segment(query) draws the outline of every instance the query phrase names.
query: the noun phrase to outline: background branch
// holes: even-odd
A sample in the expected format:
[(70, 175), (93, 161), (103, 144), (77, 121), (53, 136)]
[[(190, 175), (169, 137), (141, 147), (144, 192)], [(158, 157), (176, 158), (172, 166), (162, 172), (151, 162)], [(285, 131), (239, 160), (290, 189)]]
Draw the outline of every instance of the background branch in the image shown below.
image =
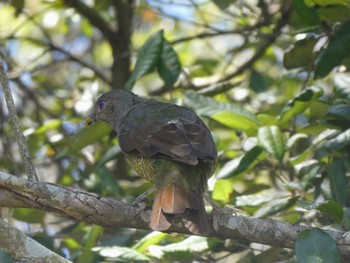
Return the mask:
[(0, 82), (4, 93), (7, 106), (9, 113), (9, 119), (14, 132), (16, 136), (24, 166), (29, 179), (33, 180), (38, 181), (38, 177), (34, 166), (31, 160), (27, 143), (25, 138), (21, 130), (14, 103), (6, 73), (3, 61), (0, 59)]
[(20, 231), (9, 224), (2, 219), (0, 219), (0, 231), (1, 235), (0, 242), (0, 247), (9, 253), (18, 262), (49, 262), (66, 263), (71, 261), (65, 259), (42, 245), (33, 239), (25, 235)]
[[(0, 189), (6, 193), (0, 195), (0, 206), (5, 207), (16, 207), (20, 206), (36, 208), (46, 211), (59, 213), (59, 214), (74, 218), (89, 224), (95, 224), (105, 226), (113, 226), (142, 229), (149, 229), (148, 225), (150, 214), (150, 210), (139, 213), (136, 207), (114, 199), (100, 196), (96, 194), (85, 192), (48, 183), (31, 181), (12, 175), (6, 173), (0, 172)], [(252, 218), (228, 215), (220, 215), (218, 221), (219, 225), (219, 229), (216, 233), (213, 229), (209, 235), (210, 237), (227, 238), (241, 240), (248, 240), (256, 243), (293, 249), (299, 233), (307, 228), (306, 226), (294, 225), (287, 223), (273, 220)], [(350, 259), (350, 239), (344, 232), (326, 231), (332, 236), (336, 242), (340, 252), (344, 258)], [(168, 230), (171, 232), (184, 233), (189, 234), (186, 228), (178, 224), (173, 226)], [(12, 202), (8, 202), (7, 196), (12, 196)]]

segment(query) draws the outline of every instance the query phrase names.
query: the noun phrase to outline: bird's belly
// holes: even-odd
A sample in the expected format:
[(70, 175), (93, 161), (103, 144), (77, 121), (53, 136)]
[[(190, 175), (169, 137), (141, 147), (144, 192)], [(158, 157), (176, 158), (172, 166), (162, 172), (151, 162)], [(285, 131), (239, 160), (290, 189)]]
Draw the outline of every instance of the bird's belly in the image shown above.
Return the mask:
[(141, 157), (129, 156), (127, 158), (131, 164), (134, 170), (141, 176), (146, 180), (154, 184), (156, 183), (157, 175), (157, 173), (153, 165), (153, 163), (150, 159)]

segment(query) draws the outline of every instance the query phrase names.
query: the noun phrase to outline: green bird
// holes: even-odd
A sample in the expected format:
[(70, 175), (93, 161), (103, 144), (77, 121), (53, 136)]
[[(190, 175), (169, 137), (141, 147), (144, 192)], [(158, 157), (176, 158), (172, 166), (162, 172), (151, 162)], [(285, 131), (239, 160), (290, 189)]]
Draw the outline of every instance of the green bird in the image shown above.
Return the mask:
[(166, 231), (174, 222), (182, 221), (185, 227), (194, 234), (201, 235), (207, 235), (211, 228), (205, 210), (203, 195), (207, 186), (207, 179), (214, 173), (217, 155), (216, 147), (209, 129), (195, 113), (181, 106), (142, 98), (129, 91), (121, 89), (117, 89), (101, 95), (94, 106), (89, 118), (86, 122), (87, 126), (97, 120), (105, 122), (111, 126), (117, 133), (120, 147), (136, 172), (141, 176), (153, 184), (156, 191), (151, 214), (150, 228), (159, 231)]

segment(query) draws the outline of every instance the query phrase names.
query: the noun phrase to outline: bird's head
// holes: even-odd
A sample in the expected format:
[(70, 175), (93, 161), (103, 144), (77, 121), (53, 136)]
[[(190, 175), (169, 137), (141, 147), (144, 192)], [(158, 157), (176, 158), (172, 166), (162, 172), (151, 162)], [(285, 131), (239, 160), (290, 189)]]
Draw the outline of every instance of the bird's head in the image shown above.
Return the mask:
[(93, 107), (92, 111), (89, 115), (85, 120), (85, 126), (89, 126), (98, 120), (105, 122), (110, 125), (114, 128), (117, 128), (120, 120), (124, 113), (128, 111), (136, 102), (138, 97), (133, 93), (129, 91), (121, 89), (117, 89), (106, 93), (100, 96)]

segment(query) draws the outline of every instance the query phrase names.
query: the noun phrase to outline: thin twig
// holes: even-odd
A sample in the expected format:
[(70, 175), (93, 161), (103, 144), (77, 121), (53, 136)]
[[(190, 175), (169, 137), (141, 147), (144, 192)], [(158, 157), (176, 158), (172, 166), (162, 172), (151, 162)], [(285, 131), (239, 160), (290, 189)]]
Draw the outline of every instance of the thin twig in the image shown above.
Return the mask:
[(14, 103), (6, 73), (3, 61), (0, 59), (0, 83), (2, 87), (4, 93), (7, 106), (9, 113), (9, 117), (10, 123), (15, 133), (19, 147), (21, 155), (28, 178), (34, 181), (38, 181), (38, 177), (30, 156), (27, 143), (25, 138), (21, 130)]

